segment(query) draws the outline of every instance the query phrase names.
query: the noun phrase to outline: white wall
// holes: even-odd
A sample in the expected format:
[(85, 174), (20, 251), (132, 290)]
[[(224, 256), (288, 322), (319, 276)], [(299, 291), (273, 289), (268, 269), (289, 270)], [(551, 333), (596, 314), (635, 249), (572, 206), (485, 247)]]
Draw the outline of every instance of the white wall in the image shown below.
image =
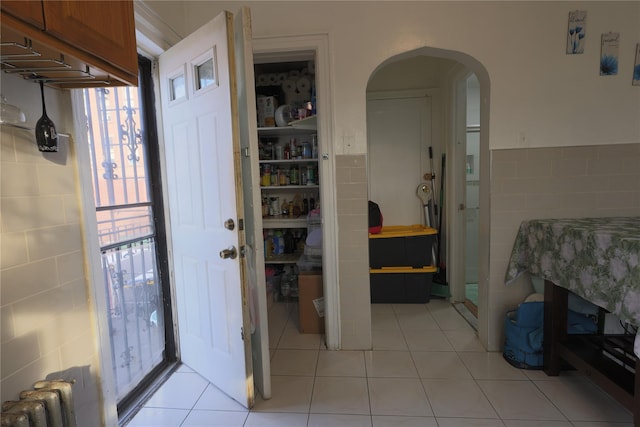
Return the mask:
[[(235, 12), (243, 5), (249, 5), (252, 11), (254, 38), (324, 33), (329, 35), (332, 103), (329, 107), (334, 133), (330, 135), (336, 155), (367, 154), (366, 119), (366, 90), (371, 76), (388, 58), (409, 56), (408, 52), (451, 59), (461, 62), (477, 74), (482, 86), (482, 107), (489, 120), (481, 122), (489, 150), (636, 143), (640, 141), (640, 88), (630, 86), (635, 45), (640, 39), (640, 2), (537, 2), (430, 2), (377, 2), (321, 2), (313, 1), (285, 2), (212, 2), (182, 1), (182, 13), (164, 13), (169, 8), (167, 2), (156, 12), (171, 26), (188, 34), (225, 9)], [(500, 349), (501, 310), (517, 301), (524, 290), (511, 291), (481, 297), (481, 305), (491, 312), (491, 322), (480, 322), (480, 337), (488, 349)], [(491, 289), (504, 287), (499, 278), (504, 276), (503, 265), (492, 258), (498, 243), (489, 225), (495, 209), (486, 202), (487, 214), (479, 239), (485, 243), (481, 265), (493, 266), (490, 271), (480, 271), (483, 280), (491, 281)], [(565, 46), (568, 12), (577, 9), (588, 11), (587, 45), (583, 55), (565, 55)], [(599, 77), (600, 34), (613, 30), (621, 33), (619, 76)], [(357, 300), (365, 295), (345, 295), (341, 288), (342, 299)], [(486, 165), (482, 175), (490, 179), (495, 171)], [(367, 314), (363, 312), (354, 322), (365, 326)], [(481, 198), (488, 202), (489, 186), (481, 192)], [(351, 336), (356, 336), (358, 331), (353, 328)]]
[(444, 77), (448, 74), (456, 62), (446, 59), (424, 56), (417, 56), (384, 64), (371, 75), (367, 88), (367, 92), (384, 91), (393, 91), (413, 89), (423, 89), (440, 88), (444, 86), (446, 82)]
[[(75, 152), (72, 141), (66, 137), (59, 137), (59, 152), (42, 154), (38, 151), (33, 132), (2, 126), (0, 136), (0, 215), (1, 219), (0, 234), (1, 356), (1, 401), (17, 399), (20, 391), (30, 389), (37, 380), (48, 379), (76, 380), (73, 389), (78, 426), (96, 426), (102, 424), (99, 394), (99, 357), (90, 288), (84, 266), (85, 261)], [(25, 112), (28, 125), (33, 126), (41, 115), (39, 85), (2, 72), (1, 85), (8, 102), (19, 107)], [(69, 133), (72, 128), (69, 92), (45, 88), (48, 115), (61, 133)]]
[[(244, 3), (252, 8), (254, 37), (294, 34), (329, 33), (332, 41), (335, 142), (338, 153), (366, 152), (364, 95), (369, 77), (379, 64), (395, 55), (427, 46), (461, 52), (474, 58), (486, 68), (491, 82), (490, 148), (542, 147), (634, 142), (640, 140), (640, 88), (630, 86), (635, 45), (640, 39), (640, 2), (405, 2), (400, 8), (393, 2), (198, 2), (184, 1), (184, 22), (177, 22), (170, 16), (163, 17), (189, 33), (224, 9), (235, 11)], [(585, 54), (567, 56), (564, 51), (568, 11), (582, 9), (588, 12), (587, 40)], [(612, 30), (621, 32), (619, 76), (599, 77), (600, 34)], [(344, 145), (342, 136), (356, 134), (356, 144)]]

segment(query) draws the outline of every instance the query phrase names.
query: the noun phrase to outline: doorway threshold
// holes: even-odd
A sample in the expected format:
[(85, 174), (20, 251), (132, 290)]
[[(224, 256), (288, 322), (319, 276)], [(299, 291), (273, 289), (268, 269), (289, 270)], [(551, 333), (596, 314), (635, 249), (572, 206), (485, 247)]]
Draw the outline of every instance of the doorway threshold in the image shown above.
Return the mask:
[(453, 304), (455, 309), (459, 312), (462, 317), (469, 323), (472, 328), (476, 331), (478, 330), (478, 320), (469, 309), (463, 302), (458, 302)]
[(158, 374), (154, 371), (147, 381), (144, 380), (140, 382), (139, 392), (135, 394), (131, 401), (119, 408), (118, 421), (119, 426), (124, 426), (130, 422), (137, 413), (153, 395), (171, 376), (180, 366), (181, 361), (164, 364), (158, 368)]

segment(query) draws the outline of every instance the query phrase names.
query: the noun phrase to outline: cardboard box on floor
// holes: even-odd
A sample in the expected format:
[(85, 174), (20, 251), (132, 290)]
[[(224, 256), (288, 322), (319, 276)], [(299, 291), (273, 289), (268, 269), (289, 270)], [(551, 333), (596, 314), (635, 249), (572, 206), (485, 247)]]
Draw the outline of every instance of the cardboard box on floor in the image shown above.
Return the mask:
[(322, 274), (314, 272), (300, 272), (298, 278), (299, 298), (299, 318), (300, 332), (318, 334), (324, 333), (324, 307)]

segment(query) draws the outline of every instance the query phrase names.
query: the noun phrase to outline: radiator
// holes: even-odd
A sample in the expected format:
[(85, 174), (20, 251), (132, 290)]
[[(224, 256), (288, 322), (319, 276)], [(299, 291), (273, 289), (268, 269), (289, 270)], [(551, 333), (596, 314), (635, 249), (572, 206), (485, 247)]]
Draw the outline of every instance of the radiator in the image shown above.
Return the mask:
[(14, 401), (7, 401), (2, 404), (1, 427), (76, 427), (76, 422), (72, 394), (72, 387), (73, 381), (56, 380), (50, 381), (43, 380), (35, 383), (32, 390), (26, 390), (19, 393), (20, 400)]

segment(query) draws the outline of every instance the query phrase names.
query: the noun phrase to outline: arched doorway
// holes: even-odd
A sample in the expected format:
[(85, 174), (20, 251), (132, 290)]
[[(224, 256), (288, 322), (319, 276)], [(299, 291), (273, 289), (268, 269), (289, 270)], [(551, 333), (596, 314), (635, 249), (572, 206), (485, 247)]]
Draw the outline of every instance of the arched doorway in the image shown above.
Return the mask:
[[(389, 188), (406, 189), (403, 201), (396, 201), (391, 209), (403, 211), (402, 215), (392, 214), (392, 218), (417, 218), (424, 224), (421, 203), (415, 194), (415, 189), (426, 173), (435, 173), (436, 203), (442, 206), (442, 226), (440, 232), (441, 247), (440, 266), (453, 302), (464, 301), (468, 258), (466, 215), (467, 195), (467, 109), (466, 88), (468, 75), (477, 76), (477, 134), (476, 155), (472, 168), (476, 186), (474, 218), (477, 228), (472, 250), (476, 259), (478, 321), (477, 326), (479, 336), (485, 347), (487, 334), (489, 219), (489, 167), (488, 118), (489, 80), (485, 68), (474, 59), (462, 53), (432, 48), (422, 48), (390, 58), (382, 63), (371, 75), (367, 89), (367, 100), (393, 99), (396, 106), (399, 99), (426, 98), (428, 118), (421, 118), (415, 129), (406, 132), (423, 138), (417, 144), (418, 150), (413, 152), (413, 168), (423, 168), (421, 173), (391, 184), (393, 167), (386, 170), (379, 165), (381, 141), (377, 141), (380, 116), (376, 119), (371, 115), (373, 103), (367, 102), (369, 177), (369, 193), (380, 197), (380, 182), (385, 182)], [(441, 197), (442, 161), (446, 164), (442, 199)], [(433, 161), (426, 156), (427, 148), (432, 148)], [(380, 114), (378, 101), (376, 114)], [(414, 102), (406, 105), (421, 105)]]

